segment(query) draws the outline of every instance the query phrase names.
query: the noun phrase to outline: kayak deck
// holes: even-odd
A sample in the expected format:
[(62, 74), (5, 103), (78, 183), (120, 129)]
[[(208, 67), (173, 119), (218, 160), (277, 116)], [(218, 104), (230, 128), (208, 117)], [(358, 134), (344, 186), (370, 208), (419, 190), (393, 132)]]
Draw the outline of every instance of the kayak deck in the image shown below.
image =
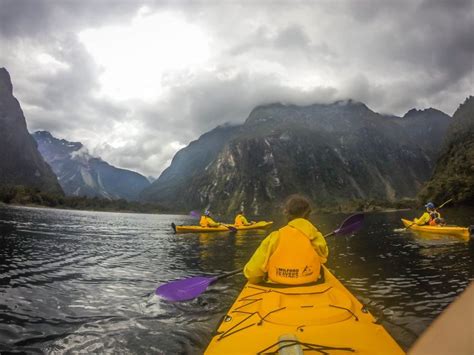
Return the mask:
[[(222, 225), (221, 226), (215, 227), (188, 226), (175, 226), (176, 230), (176, 233), (200, 233), (221, 232), (227, 232), (231, 230), (225, 226), (227, 225)], [(228, 226), (232, 227), (232, 229), (236, 229), (237, 231), (241, 231), (257, 229), (264, 229), (269, 227), (274, 223), (270, 221), (260, 221), (253, 224), (246, 226), (237, 226), (230, 224)]]
[(470, 234), (469, 229), (465, 227), (451, 226), (432, 226), (426, 225), (420, 226), (416, 224), (411, 220), (401, 219), (404, 225), (408, 229), (423, 232), (438, 234), (448, 235), (457, 237), (465, 240), (469, 240)]
[(247, 283), (223, 319), (204, 354), (245, 354), (276, 353), (292, 350), (291, 354), (299, 354), (311, 350), (329, 354), (404, 354), (404, 352), (382, 326), (375, 323), (375, 319), (368, 311), (325, 267), (325, 282), (318, 285), (293, 287), (271, 287)]

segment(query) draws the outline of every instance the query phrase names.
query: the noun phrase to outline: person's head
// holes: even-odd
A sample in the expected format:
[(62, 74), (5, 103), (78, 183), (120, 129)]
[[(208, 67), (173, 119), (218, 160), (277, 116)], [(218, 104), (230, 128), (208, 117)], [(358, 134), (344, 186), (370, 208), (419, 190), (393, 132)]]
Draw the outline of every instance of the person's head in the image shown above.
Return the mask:
[(432, 211), (435, 210), (435, 206), (432, 202), (428, 202), (425, 206), (425, 207), (428, 211)]
[(239, 214), (243, 215), (244, 213), (244, 212), (241, 208), (238, 212), (238, 214)]
[(204, 213), (205, 216), (210, 216), (211, 214), (212, 213), (208, 210), (207, 209)]
[(300, 195), (291, 195), (286, 201), (285, 205), (284, 212), (289, 222), (290, 221), (297, 218), (303, 218), (307, 219), (312, 211), (311, 207), (310, 202), (307, 198)]

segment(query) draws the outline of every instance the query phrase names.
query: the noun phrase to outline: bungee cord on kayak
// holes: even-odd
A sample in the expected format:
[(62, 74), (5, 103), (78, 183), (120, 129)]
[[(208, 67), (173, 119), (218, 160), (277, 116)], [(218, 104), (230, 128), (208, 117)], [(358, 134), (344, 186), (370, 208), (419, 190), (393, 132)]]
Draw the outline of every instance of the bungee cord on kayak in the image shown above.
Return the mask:
[[(301, 342), (297, 340), (279, 340), (279, 341), (264, 349), (256, 353), (259, 355), (271, 355), (280, 353), (281, 350), (297, 345), (301, 346), (301, 351), (315, 351), (325, 355), (330, 354), (326, 351), (331, 351), (333, 350), (338, 351), (355, 352), (354, 348), (346, 347), (337, 347)], [(274, 350), (276, 351), (266, 352), (274, 347), (278, 347)]]
[[(261, 292), (254, 293), (236, 300), (236, 303), (247, 302), (247, 303), (234, 308), (231, 313), (247, 314), (248, 316), (233, 326), (222, 333), (215, 333), (219, 336), (219, 340), (225, 338), (255, 325), (261, 326), (264, 321), (271, 315), (275, 313), (286, 309), (286, 307), (281, 307), (270, 311), (266, 314), (262, 316), (259, 312), (248, 312), (243, 309), (257, 302), (263, 302), (265, 298), (264, 297), (256, 298), (254, 297), (270, 293), (274, 293), (288, 296), (317, 295), (324, 294), (333, 288), (329, 287), (321, 291), (299, 292), (283, 292), (279, 290), (271, 289), (263, 289), (249, 285), (245, 288), (250, 289), (258, 290)], [(353, 311), (348, 308), (331, 304), (327, 304), (327, 306), (339, 309), (345, 310), (351, 314), (354, 318), (356, 322), (360, 320)], [(238, 327), (250, 319), (253, 315), (257, 315), (260, 319), (258, 322), (246, 325), (238, 329)], [(312, 308), (317, 306), (314, 304), (305, 304), (300, 306), (302, 308)], [(227, 322), (231, 320), (232, 316), (228, 314), (224, 319)], [(302, 329), (306, 325), (298, 325), (295, 329)]]

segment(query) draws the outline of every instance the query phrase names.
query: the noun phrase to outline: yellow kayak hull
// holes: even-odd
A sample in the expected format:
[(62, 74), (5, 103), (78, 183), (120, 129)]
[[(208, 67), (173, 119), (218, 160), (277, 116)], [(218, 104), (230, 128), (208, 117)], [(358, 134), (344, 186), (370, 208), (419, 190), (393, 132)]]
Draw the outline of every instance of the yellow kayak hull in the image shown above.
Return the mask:
[(329, 354), (404, 354), (403, 350), (380, 324), (376, 324), (374, 318), (368, 311), (325, 267), (325, 282), (317, 285), (293, 287), (272, 287), (247, 283), (223, 319), (204, 354), (251, 354), (268, 353), (285, 354), (285, 349), (290, 354), (302, 354), (304, 350), (320, 349)]
[[(188, 226), (176, 226), (176, 233), (200, 233), (223, 232), (227, 232), (231, 230), (224, 225), (220, 225), (222, 226), (214, 227)], [(274, 223), (270, 221), (260, 221), (248, 226), (236, 226), (231, 224), (227, 225), (234, 228), (238, 231), (242, 231), (258, 229), (264, 229), (269, 227)]]
[(460, 238), (464, 240), (469, 240), (470, 236), (469, 229), (465, 227), (449, 226), (432, 226), (426, 225), (420, 226), (416, 224), (411, 220), (401, 219), (405, 227), (408, 229), (416, 231), (436, 234), (441, 235), (447, 235), (456, 237)]

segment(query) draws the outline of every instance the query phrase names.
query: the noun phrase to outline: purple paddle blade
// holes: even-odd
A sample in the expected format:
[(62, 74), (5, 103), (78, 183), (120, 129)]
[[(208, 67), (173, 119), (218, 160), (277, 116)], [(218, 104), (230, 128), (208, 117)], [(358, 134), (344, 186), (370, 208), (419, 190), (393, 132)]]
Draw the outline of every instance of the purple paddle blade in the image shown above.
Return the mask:
[(200, 213), (197, 211), (193, 211), (195, 210), (191, 211), (189, 215), (194, 218), (197, 219), (199, 219), (201, 217), (201, 213)]
[(160, 286), (156, 289), (155, 294), (164, 298), (170, 301), (183, 301), (190, 300), (198, 296), (204, 292), (211, 283), (215, 281), (218, 277), (207, 277), (197, 276), (199, 277), (194, 277), (170, 282), (166, 284)]
[(352, 233), (361, 228), (364, 220), (364, 214), (360, 213), (359, 214), (355, 214), (349, 217), (345, 220), (343, 222), (339, 228), (334, 231), (334, 234), (348, 234)]

